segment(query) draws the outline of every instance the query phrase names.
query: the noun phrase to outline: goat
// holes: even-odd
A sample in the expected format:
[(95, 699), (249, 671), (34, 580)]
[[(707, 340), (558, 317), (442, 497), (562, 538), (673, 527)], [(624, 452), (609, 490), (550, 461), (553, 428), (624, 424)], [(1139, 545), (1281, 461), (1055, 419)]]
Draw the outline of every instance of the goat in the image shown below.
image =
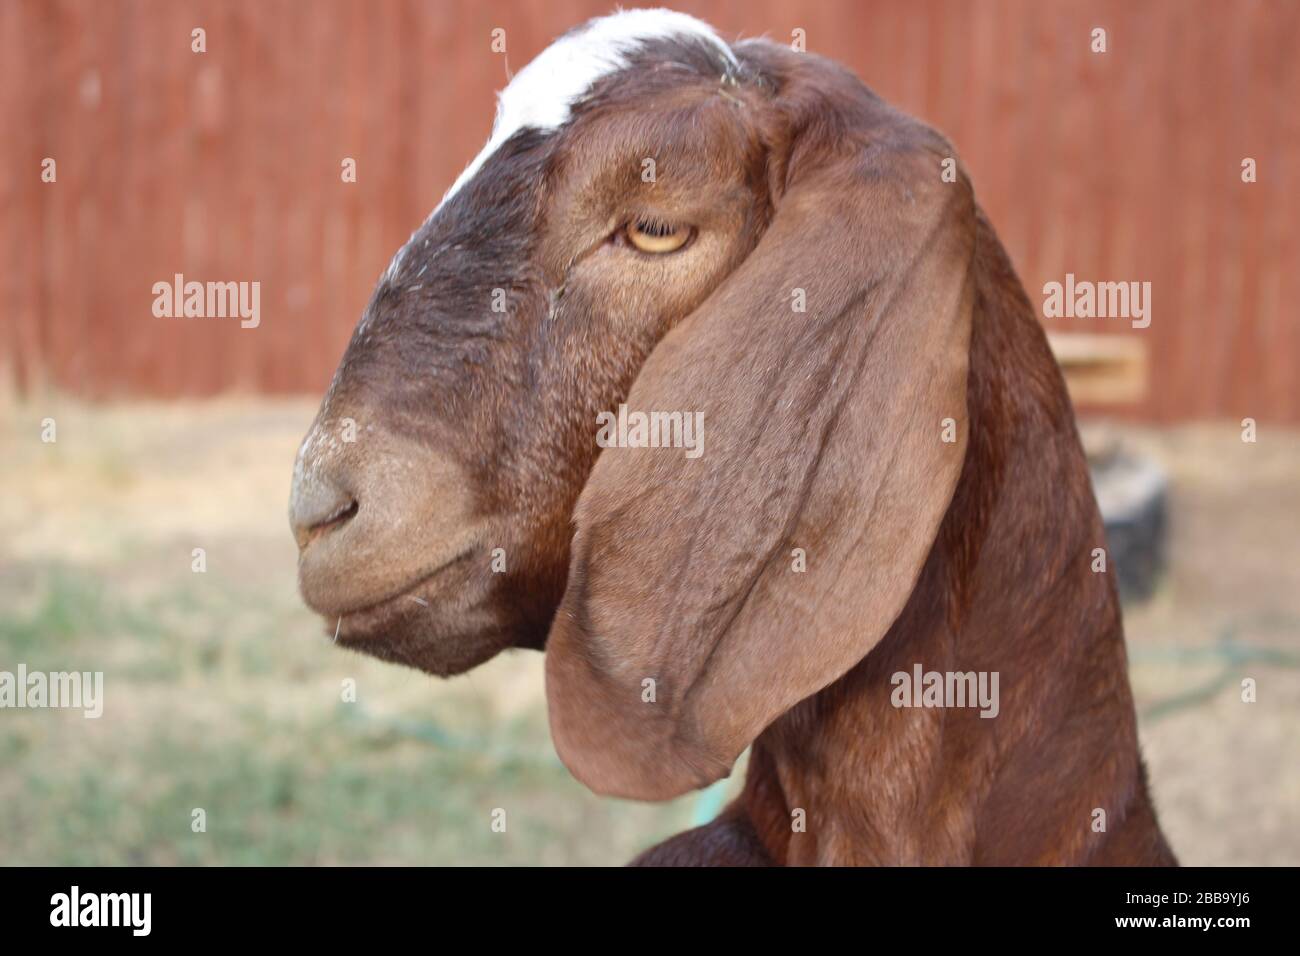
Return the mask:
[[(890, 108), (840, 65), (762, 40), (726, 44), (699, 20), (667, 11), (631, 11), (596, 20), (558, 40), (507, 85), (489, 143), (393, 260), (368, 304), (297, 458), (290, 505), (303, 596), (342, 645), (441, 675), (464, 672), (508, 647), (545, 647), (548, 709), (555, 749), (572, 773), (598, 794), (662, 800), (720, 780), (750, 748), (744, 791), (716, 820), (643, 853), (640, 864), (1174, 864), (1145, 784), (1114, 580), (1089, 566), (1104, 536), (1064, 383), (1028, 300), (951, 147), (937, 132)], [(619, 407), (684, 414), (708, 427), (701, 454), (594, 439), (599, 420)], [(997, 709), (898, 706), (898, 678), (919, 671), (995, 677)]]

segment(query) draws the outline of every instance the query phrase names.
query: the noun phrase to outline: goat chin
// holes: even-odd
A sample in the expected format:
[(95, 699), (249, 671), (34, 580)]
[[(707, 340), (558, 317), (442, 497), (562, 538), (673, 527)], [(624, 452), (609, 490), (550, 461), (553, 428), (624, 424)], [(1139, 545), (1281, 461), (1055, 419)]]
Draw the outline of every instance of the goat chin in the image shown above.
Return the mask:
[(509, 631), (501, 627), (492, 613), (476, 607), (464, 608), (421, 604), (413, 599), (418, 595), (410, 594), (378, 606), (342, 615), (332, 624), (327, 617), (325, 630), (339, 645), (390, 662), (414, 668), (439, 677), (455, 676), (477, 667), (515, 644)]

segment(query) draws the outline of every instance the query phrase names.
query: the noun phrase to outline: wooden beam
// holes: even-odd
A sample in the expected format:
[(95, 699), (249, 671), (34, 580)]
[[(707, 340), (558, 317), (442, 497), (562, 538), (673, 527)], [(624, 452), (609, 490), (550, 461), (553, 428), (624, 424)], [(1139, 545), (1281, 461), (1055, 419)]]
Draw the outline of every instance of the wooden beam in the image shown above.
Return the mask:
[(1115, 405), (1139, 403), (1145, 398), (1148, 386), (1148, 355), (1146, 342), (1135, 336), (1048, 332), (1049, 343), (1064, 373), (1069, 392), (1074, 403), (1089, 405)]

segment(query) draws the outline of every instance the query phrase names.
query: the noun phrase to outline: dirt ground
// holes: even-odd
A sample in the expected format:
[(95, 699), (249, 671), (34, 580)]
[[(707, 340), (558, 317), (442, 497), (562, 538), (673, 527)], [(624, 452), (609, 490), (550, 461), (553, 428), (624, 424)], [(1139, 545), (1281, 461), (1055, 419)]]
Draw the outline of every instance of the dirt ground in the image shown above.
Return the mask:
[[(105, 716), (95, 721), (65, 710), (0, 712), (0, 856), (4, 864), (265, 863), (619, 863), (659, 838), (709, 816), (722, 791), (653, 806), (596, 798), (571, 779), (555, 758), (546, 731), (540, 654), (509, 653), (467, 676), (442, 682), (338, 650), (295, 594), (295, 552), (285, 518), (292, 459), (316, 402), (222, 402), (92, 408), (68, 403), (0, 409), (0, 669), (104, 670)], [(1300, 864), (1300, 433), (1261, 428), (1258, 443), (1244, 445), (1235, 426), (1122, 430), (1123, 441), (1161, 460), (1171, 478), (1170, 566), (1154, 599), (1125, 610), (1144, 750), (1163, 825), (1180, 858), (1188, 864)], [(40, 441), (44, 418), (54, 418), (57, 441)], [(1255, 680), (1257, 701), (1242, 702), (1244, 678)], [(194, 548), (204, 548), (206, 572), (192, 571)], [(494, 810), (505, 810), (506, 832), (492, 830)], [(344, 700), (348, 681), (356, 681), (356, 702)]]

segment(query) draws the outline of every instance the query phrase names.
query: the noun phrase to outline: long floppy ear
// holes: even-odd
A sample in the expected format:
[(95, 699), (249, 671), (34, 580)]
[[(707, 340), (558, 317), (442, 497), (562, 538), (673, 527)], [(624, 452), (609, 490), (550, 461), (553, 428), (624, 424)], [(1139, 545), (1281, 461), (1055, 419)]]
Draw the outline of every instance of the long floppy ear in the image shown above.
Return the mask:
[[(627, 401), (630, 411), (703, 412), (703, 454), (688, 458), (681, 449), (606, 448), (577, 502), (569, 584), (547, 642), (547, 687), (551, 729), (557, 751), (574, 775), (597, 792), (643, 799), (665, 799), (724, 777), (745, 747), (784, 711), (842, 676), (880, 641), (907, 602), (953, 494), (965, 456), (967, 359), (973, 299), (974, 205), (968, 181), (945, 182), (943, 160), (951, 155), (941, 137), (882, 104), (849, 74), (814, 56), (768, 52), (777, 71), (770, 107), (778, 138), (770, 165), (777, 183), (775, 217), (755, 250), (708, 299), (659, 343), (636, 380)], [(806, 572), (797, 570), (796, 548), (806, 553)]]

